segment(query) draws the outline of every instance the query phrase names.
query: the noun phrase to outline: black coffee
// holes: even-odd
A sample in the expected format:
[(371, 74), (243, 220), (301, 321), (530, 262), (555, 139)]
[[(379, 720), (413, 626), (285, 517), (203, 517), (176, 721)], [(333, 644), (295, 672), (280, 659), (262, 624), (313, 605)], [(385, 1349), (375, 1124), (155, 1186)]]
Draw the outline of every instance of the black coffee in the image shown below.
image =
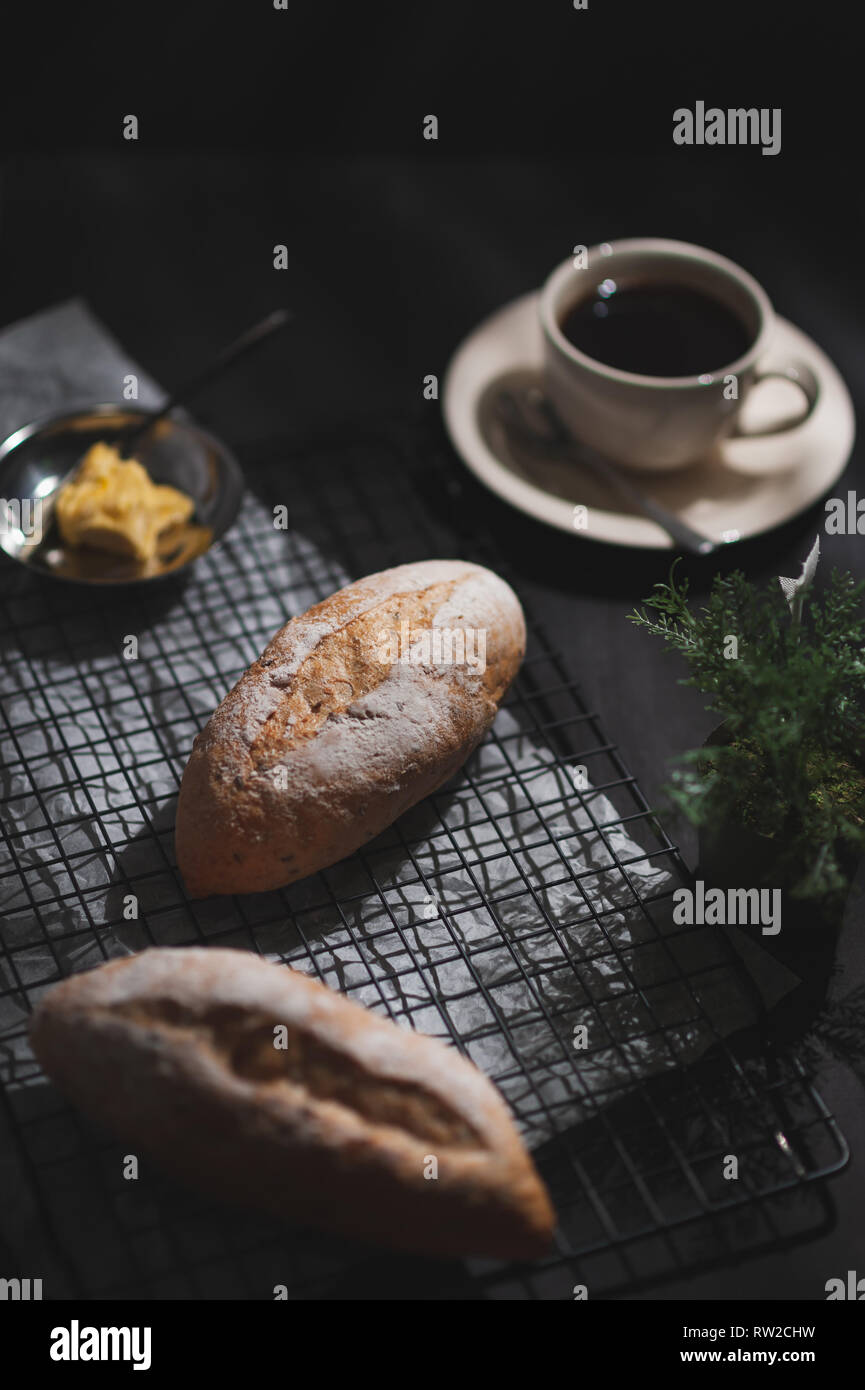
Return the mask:
[(652, 283), (618, 286), (606, 279), (593, 294), (570, 310), (560, 322), (563, 334), (577, 349), (599, 362), (624, 371), (659, 377), (694, 376), (714, 372), (737, 361), (751, 346), (752, 336), (735, 313), (711, 295), (677, 284)]

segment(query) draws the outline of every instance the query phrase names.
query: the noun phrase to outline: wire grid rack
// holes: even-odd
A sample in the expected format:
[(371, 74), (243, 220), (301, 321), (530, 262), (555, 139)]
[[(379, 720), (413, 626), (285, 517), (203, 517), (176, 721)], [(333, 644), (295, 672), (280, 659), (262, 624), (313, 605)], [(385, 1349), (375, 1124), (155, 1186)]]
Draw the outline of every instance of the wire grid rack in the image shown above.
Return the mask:
[[(272, 1298), (278, 1286), (291, 1298), (569, 1298), (580, 1284), (594, 1297), (633, 1293), (681, 1273), (814, 1234), (830, 1219), (820, 1178), (845, 1164), (846, 1142), (799, 1060), (765, 1047), (763, 999), (723, 932), (671, 926), (671, 894), (689, 875), (615, 749), (530, 613), (527, 660), (494, 730), (460, 777), (351, 859), (278, 893), (188, 902), (176, 870), (172, 843), (175, 795), (193, 737), (232, 683), (284, 620), (358, 575), (415, 559), (461, 554), (508, 573), (491, 537), (478, 528), (487, 508), (436, 433), (407, 421), (309, 446), (292, 439), (264, 441), (242, 452), (251, 485), (238, 526), (187, 582), (107, 597), (3, 571), (3, 755), (0, 967), (0, 1253), (6, 1274), (43, 1278), (44, 1297)], [(249, 948), (306, 970), (401, 1023), (446, 1038), (488, 1071), (509, 1100), (553, 1196), (561, 1222), (554, 1254), (533, 1266), (432, 1261), (388, 1253), (207, 1205), (144, 1168), (138, 1182), (123, 1178), (124, 1147), (86, 1123), (42, 1077), (27, 1044), (27, 1016), (43, 991), (63, 975), (147, 946), (203, 943)], [(739, 1159), (739, 1180), (723, 1180), (724, 1155)], [(272, 524), (279, 505), (288, 506), (288, 530)], [(588, 1046), (574, 1047), (578, 1025), (586, 1025)]]

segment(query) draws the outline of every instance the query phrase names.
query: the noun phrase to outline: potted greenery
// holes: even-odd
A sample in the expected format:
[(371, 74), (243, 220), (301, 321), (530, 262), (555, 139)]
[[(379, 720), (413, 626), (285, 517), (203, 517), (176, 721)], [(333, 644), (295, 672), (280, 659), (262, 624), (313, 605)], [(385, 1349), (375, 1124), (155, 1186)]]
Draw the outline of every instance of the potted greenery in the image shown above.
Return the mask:
[(739, 572), (715, 577), (706, 605), (695, 612), (687, 605), (688, 582), (677, 584), (674, 565), (668, 584), (661, 584), (630, 619), (663, 639), (668, 650), (680, 653), (690, 672), (684, 681), (709, 696), (708, 707), (724, 721), (703, 748), (683, 755), (666, 790), (673, 803), (700, 830), (700, 877), (713, 886), (776, 886), (784, 892), (786, 926), (838, 923), (858, 858), (865, 847), (865, 612), (861, 603), (864, 584), (836, 571), (820, 597), (814, 591), (814, 574), (820, 549), (817, 541), (799, 577), (759, 591)]

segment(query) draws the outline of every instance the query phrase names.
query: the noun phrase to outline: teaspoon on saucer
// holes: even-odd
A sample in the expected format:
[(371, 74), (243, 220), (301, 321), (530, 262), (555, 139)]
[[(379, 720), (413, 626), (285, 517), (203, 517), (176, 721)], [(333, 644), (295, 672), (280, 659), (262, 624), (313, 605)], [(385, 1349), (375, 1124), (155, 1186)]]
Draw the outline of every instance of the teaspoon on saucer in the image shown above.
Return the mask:
[(617, 466), (589, 447), (578, 442), (568, 434), (551, 405), (539, 388), (530, 386), (516, 390), (504, 387), (497, 395), (494, 404), (495, 413), (502, 425), (524, 446), (589, 469), (630, 501), (638, 510), (661, 526), (675, 543), (688, 553), (705, 556), (719, 549), (719, 544), (697, 531), (643, 492)]

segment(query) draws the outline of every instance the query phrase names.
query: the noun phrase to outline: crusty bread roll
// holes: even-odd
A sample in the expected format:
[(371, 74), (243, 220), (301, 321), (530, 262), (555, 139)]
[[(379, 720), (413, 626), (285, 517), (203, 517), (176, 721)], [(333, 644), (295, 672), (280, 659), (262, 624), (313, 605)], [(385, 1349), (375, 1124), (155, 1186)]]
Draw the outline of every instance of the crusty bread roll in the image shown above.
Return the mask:
[(176, 828), (177, 859), (190, 897), (269, 890), (312, 874), (356, 850), (454, 774), (492, 724), (500, 701), (518, 669), (525, 650), (525, 626), (520, 603), (505, 582), (484, 568), (462, 561), (432, 561), (398, 567), (355, 582), (285, 625), (219, 706), (195, 742), (181, 785)]
[(403, 1029), (295, 971), (238, 949), (156, 948), (69, 978), (45, 994), (31, 1022), (32, 1047), (46, 1071), (81, 1109), (194, 1187), (290, 1220), (424, 1253), (530, 1257), (546, 1251), (554, 1220), (549, 1198), (494, 1086), (477, 1068), (437, 1040)]

